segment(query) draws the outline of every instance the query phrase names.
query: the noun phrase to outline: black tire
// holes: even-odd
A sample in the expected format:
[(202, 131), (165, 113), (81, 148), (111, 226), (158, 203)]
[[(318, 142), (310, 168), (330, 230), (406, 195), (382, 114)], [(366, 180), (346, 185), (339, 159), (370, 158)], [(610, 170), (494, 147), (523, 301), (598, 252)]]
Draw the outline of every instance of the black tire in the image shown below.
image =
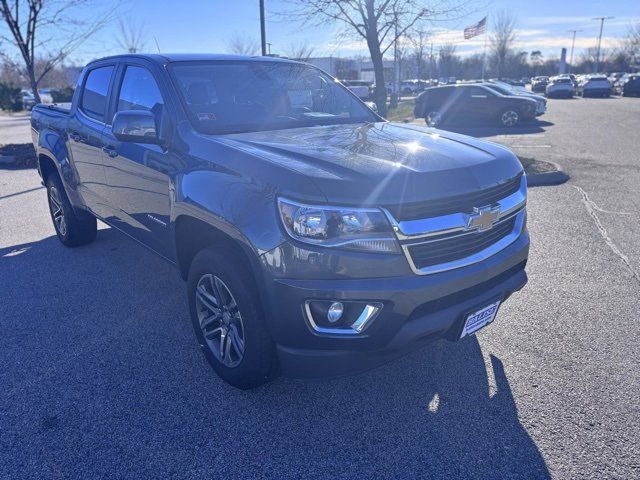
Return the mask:
[[(274, 343), (268, 331), (254, 278), (241, 258), (224, 251), (217, 251), (212, 248), (200, 251), (193, 260), (189, 271), (187, 287), (189, 305), (192, 322), (198, 342), (209, 364), (222, 379), (234, 387), (241, 389), (255, 388), (275, 378), (278, 366)], [(241, 320), (243, 343), (243, 353), (238, 365), (231, 367), (227, 366), (214, 354), (205, 337), (200, 323), (199, 314), (202, 306), (196, 298), (198, 284), (206, 278), (212, 276), (223, 282), (237, 307)], [(222, 325), (222, 319), (215, 326)], [(216, 344), (223, 344), (218, 338)]]
[(425, 116), (425, 122), (429, 127), (436, 128), (440, 126), (443, 122), (442, 114), (440, 112), (436, 111), (430, 111), (432, 112), (428, 112)]
[(88, 213), (82, 218), (78, 217), (72, 208), (61, 181), (57, 174), (52, 174), (47, 177), (46, 184), (48, 201), (51, 218), (57, 235), (60, 241), (67, 247), (74, 247), (84, 245), (94, 241), (97, 233), (97, 222), (95, 217)]

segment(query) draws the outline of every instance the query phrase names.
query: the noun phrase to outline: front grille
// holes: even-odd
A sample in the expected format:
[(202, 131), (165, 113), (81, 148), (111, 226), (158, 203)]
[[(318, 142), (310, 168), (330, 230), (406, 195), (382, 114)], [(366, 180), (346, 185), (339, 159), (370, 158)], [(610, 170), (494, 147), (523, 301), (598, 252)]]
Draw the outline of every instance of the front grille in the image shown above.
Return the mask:
[(397, 222), (414, 220), (450, 214), (462, 212), (463, 213), (472, 213), (474, 207), (479, 207), (493, 204), (519, 190), (522, 174), (500, 185), (486, 189), (473, 193), (449, 197), (445, 199), (385, 206)]
[(499, 241), (513, 231), (515, 227), (516, 215), (497, 224), (489, 230), (482, 232), (465, 233), (438, 240), (434, 240), (418, 244), (410, 245), (407, 248), (415, 267), (418, 269), (455, 261), (466, 258), (487, 248)]

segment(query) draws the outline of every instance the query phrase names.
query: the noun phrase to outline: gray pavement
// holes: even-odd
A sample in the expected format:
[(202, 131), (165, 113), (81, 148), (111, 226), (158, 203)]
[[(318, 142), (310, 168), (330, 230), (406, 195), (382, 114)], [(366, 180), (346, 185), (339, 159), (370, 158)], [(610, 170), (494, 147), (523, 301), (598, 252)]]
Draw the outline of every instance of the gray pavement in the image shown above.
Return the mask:
[(638, 478), (640, 474), (640, 349), (639, 344), (640, 282), (634, 275), (640, 268), (638, 217), (640, 173), (637, 135), (640, 125), (640, 99), (551, 100), (544, 123), (514, 132), (485, 131), (476, 133), (512, 146), (520, 154), (560, 162), (573, 178), (563, 186), (530, 190), (529, 214), (532, 248), (528, 269), (530, 283), (503, 306), (495, 323), (475, 336), (458, 343), (439, 342), (402, 359), (362, 375), (332, 381), (304, 382), (281, 379), (254, 391), (242, 392), (225, 385), (212, 373), (197, 348), (189, 319), (182, 281), (172, 267), (103, 225), (94, 245), (68, 250), (58, 243), (47, 212), (45, 195), (33, 170), (0, 171), (0, 413), (0, 478), (549, 478)]
[(24, 112), (10, 113), (0, 111), (0, 145), (9, 144), (16, 144), (27, 143), (31, 141), (30, 126), (30, 112)]

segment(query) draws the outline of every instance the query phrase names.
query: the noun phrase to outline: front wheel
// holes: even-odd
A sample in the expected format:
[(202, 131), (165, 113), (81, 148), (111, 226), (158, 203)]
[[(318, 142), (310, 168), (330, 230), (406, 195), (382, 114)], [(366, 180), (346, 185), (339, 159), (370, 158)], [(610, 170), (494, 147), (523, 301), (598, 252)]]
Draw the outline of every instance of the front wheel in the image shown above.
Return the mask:
[(222, 379), (233, 386), (242, 389), (254, 388), (268, 381), (274, 377), (277, 367), (275, 348), (266, 326), (263, 312), (253, 277), (241, 258), (231, 254), (217, 251), (212, 248), (203, 250), (195, 256), (189, 271), (188, 284), (189, 305), (193, 326), (200, 346), (208, 362)]
[(46, 184), (50, 214), (57, 235), (59, 239), (65, 246), (72, 247), (78, 246), (90, 243), (96, 238), (97, 230), (97, 225), (96, 218), (87, 213), (85, 218), (81, 218), (77, 216), (72, 207), (66, 194), (60, 178), (57, 175), (53, 174), (46, 179)]
[(500, 117), (500, 121), (503, 126), (508, 127), (513, 127), (518, 124), (520, 117), (518, 112), (512, 109), (508, 109), (503, 111)]

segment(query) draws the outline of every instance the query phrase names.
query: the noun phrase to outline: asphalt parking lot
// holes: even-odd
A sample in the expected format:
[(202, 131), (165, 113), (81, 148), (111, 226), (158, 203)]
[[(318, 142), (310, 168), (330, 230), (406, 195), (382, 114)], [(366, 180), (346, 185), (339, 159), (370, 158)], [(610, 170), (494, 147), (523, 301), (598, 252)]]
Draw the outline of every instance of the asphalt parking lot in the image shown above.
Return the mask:
[[(173, 268), (103, 224), (95, 244), (68, 250), (57, 241), (47, 210), (45, 193), (34, 170), (0, 170), (0, 365), (0, 478), (510, 478), (638, 478), (640, 474), (640, 325), (640, 143), (640, 98), (600, 99), (549, 100), (549, 111), (536, 123), (507, 132), (488, 127), (469, 132), (510, 146), (520, 155), (559, 163), (572, 179), (562, 186), (530, 189), (528, 224), (532, 238), (528, 285), (503, 306), (495, 323), (475, 336), (457, 343), (439, 342), (388, 365), (354, 377), (320, 382), (305, 382), (281, 379), (251, 392), (238, 391), (223, 383), (209, 368), (198, 349), (188, 316), (184, 285)], [(0, 144), (6, 143), (4, 121), (0, 116)]]

